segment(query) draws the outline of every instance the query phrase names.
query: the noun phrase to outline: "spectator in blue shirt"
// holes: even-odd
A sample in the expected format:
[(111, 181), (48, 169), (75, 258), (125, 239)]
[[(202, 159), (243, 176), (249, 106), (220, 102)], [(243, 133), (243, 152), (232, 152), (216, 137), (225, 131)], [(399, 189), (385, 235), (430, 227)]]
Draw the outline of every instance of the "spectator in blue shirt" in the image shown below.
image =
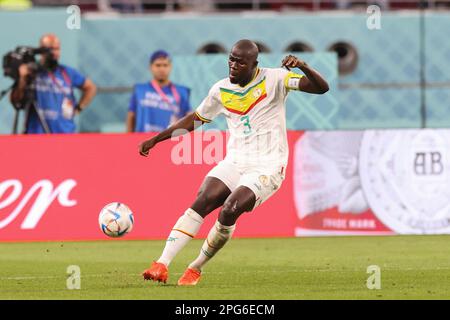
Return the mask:
[[(51, 49), (51, 56), (42, 55), (40, 63), (45, 66), (45, 70), (38, 72), (35, 79), (36, 93), (36, 109), (31, 108), (25, 124), (25, 133), (31, 134), (36, 133), (46, 133), (36, 111), (37, 110), (42, 116), (51, 133), (74, 133), (76, 129), (74, 121), (74, 117), (85, 108), (92, 100), (96, 93), (96, 87), (94, 83), (74, 69), (65, 65), (57, 63), (60, 57), (60, 42), (56, 35), (52, 34), (45, 34), (40, 40), (41, 47), (46, 47)], [(24, 64), (19, 67), (20, 78), (11, 95), (11, 100), (15, 106), (19, 106), (24, 103), (24, 97), (26, 85), (30, 71), (27, 65)], [(82, 94), (78, 103), (73, 93), (75, 88), (81, 89)]]
[(169, 79), (172, 66), (169, 54), (163, 50), (158, 50), (151, 55), (150, 60), (150, 71), (153, 77), (151, 81), (140, 83), (135, 85), (129, 104), (129, 109), (127, 117), (127, 132), (140, 132), (161, 131), (167, 128), (171, 124), (186, 115), (190, 110), (190, 105), (189, 101), (190, 93), (190, 89), (184, 86), (172, 83)]

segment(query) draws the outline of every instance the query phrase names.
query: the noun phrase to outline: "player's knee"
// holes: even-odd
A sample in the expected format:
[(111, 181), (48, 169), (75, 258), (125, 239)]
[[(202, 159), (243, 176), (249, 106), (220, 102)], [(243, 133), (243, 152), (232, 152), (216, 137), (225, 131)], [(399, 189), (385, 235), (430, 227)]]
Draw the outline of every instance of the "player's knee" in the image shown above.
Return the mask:
[(227, 200), (224, 204), (221, 211), (221, 215), (232, 220), (236, 220), (244, 211), (239, 205), (237, 200)]

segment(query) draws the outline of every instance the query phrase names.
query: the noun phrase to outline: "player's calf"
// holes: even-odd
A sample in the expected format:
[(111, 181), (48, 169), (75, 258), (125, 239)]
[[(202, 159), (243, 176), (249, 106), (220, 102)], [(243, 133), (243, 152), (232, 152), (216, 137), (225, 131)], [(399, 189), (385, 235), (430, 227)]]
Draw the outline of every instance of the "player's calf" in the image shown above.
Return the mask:
[(178, 220), (170, 233), (162, 254), (158, 260), (152, 263), (151, 267), (145, 270), (142, 274), (145, 280), (151, 280), (166, 283), (168, 278), (168, 266), (177, 254), (197, 233), (203, 222), (203, 218), (189, 207), (185, 212)]
[(217, 220), (215, 224), (210, 230), (207, 237), (202, 246), (198, 257), (189, 266), (189, 268), (200, 271), (207, 262), (223, 247), (232, 236), (235, 229), (235, 225), (227, 226), (222, 224)]

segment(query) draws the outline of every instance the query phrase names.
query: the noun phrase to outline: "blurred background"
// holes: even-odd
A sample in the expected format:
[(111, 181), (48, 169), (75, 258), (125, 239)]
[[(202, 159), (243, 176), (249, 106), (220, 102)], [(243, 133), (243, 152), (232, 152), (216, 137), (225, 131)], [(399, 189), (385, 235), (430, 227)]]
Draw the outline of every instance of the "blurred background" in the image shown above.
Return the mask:
[[(53, 1), (49, 0), (25, 1), (1, 0), (0, 4), (1, 56), (19, 45), (38, 46), (39, 37), (46, 32), (52, 32), (61, 38), (62, 62), (75, 68), (92, 79), (98, 88), (98, 93), (90, 107), (76, 119), (78, 132), (125, 132), (125, 119), (134, 82), (146, 82), (150, 77), (148, 70), (148, 56), (156, 49), (166, 49), (173, 57), (172, 79), (191, 88), (191, 104), (194, 109), (206, 95), (210, 86), (218, 80), (227, 76), (227, 55), (233, 43), (242, 38), (248, 38), (257, 42), (261, 50), (260, 66), (278, 67), (285, 53), (293, 52), (314, 66), (327, 77), (333, 90), (321, 98), (306, 95), (290, 97), (288, 103), (288, 128), (292, 130), (447, 127), (450, 123), (449, 93), (450, 83), (450, 42), (446, 41), (446, 31), (450, 30), (450, 0), (408, 1), (302, 0), (193, 0)], [(0, 103), (0, 134), (11, 133), (14, 111), (6, 97)], [(81, 29), (69, 29), (65, 23), (72, 12), (67, 7), (74, 4), (81, 9)], [(379, 28), (371, 28), (374, 11), (372, 5), (377, 5), (381, 16)], [(12, 83), (10, 78), (0, 77), (0, 88), (4, 89)], [(222, 119), (211, 126), (222, 129), (226, 126)]]

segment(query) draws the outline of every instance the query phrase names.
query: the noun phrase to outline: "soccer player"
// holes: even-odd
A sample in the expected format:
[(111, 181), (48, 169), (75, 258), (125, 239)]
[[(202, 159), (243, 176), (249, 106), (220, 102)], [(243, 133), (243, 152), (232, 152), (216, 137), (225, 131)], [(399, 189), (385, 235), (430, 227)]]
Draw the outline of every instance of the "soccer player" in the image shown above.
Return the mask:
[[(151, 267), (143, 272), (143, 279), (164, 282), (168, 280), (168, 266), (177, 254), (198, 232), (206, 216), (218, 207), (222, 207), (217, 220), (203, 244), (197, 258), (191, 263), (178, 281), (178, 285), (195, 285), (200, 281), (202, 268), (226, 243), (232, 237), (237, 220), (241, 214), (255, 209), (276, 192), (284, 179), (288, 157), (288, 149), (285, 114), (285, 102), (289, 91), (297, 90), (309, 93), (323, 94), (330, 90), (326, 80), (315, 70), (301, 60), (291, 55), (285, 57), (281, 63), (287, 70), (280, 68), (258, 68), (258, 49), (255, 43), (249, 40), (240, 40), (233, 47), (229, 56), (229, 77), (221, 80), (214, 84), (198, 108), (165, 130), (140, 145), (139, 151), (142, 156), (148, 156), (149, 152), (157, 143), (181, 134), (182, 130), (192, 131), (197, 127), (193, 122), (201, 124), (211, 122), (218, 114), (223, 114), (226, 118), (230, 134), (226, 157), (208, 173), (201, 186), (195, 201), (178, 220), (170, 233), (161, 257), (152, 263)], [(292, 73), (289, 68), (299, 68), (305, 75)]]

